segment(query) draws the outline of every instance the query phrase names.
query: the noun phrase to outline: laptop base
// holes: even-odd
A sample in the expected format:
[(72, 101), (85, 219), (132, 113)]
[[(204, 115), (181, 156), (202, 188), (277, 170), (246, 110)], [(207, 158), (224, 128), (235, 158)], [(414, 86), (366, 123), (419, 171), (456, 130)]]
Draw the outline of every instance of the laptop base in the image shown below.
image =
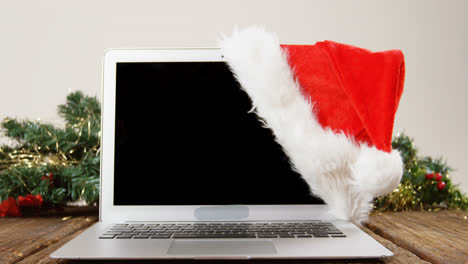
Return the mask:
[(52, 258), (75, 259), (111, 259), (115, 260), (124, 259), (274, 259), (290, 258), (301, 259), (335, 259), (358, 258), (376, 258), (392, 256), (392, 253), (356, 226), (348, 222), (331, 222), (348, 236), (341, 238), (305, 238), (247, 239), (243, 238), (237, 239), (101, 239), (97, 238), (112, 224), (100, 222), (94, 225), (51, 255)]

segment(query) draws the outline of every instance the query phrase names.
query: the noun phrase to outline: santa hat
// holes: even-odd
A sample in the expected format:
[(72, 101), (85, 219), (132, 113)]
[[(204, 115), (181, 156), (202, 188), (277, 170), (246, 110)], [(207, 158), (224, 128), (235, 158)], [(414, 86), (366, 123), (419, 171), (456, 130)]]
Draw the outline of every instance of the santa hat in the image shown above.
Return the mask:
[(281, 144), (293, 167), (299, 172), (310, 187), (312, 193), (323, 199), (329, 206), (331, 213), (339, 219), (349, 220), (359, 223), (366, 219), (374, 197), (385, 194), (393, 190), (401, 180), (403, 166), (400, 154), (391, 148), (391, 142), (394, 118), (403, 89), (405, 68), (403, 53), (398, 50), (375, 52), (352, 46), (329, 41), (318, 42), (314, 45), (281, 45), (275, 34), (267, 32), (261, 27), (254, 26), (241, 31), (236, 31), (229, 37), (224, 36), (220, 41), (223, 55), (238, 81), (251, 98), (257, 114), (273, 132), (277, 141)]

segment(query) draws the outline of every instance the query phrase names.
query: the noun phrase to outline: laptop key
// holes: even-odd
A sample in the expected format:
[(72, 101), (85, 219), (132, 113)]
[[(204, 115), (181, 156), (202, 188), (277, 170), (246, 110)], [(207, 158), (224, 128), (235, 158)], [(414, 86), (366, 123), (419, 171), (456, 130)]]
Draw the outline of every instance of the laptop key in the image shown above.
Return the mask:
[(224, 236), (227, 238), (256, 238), (255, 234), (233, 234), (231, 235)]
[(130, 239), (133, 237), (130, 235), (119, 235), (114, 237), (117, 239)]
[(206, 236), (202, 236), (193, 234), (183, 234), (185, 235), (179, 234), (173, 234), (175, 235), (171, 238), (177, 239), (175, 238), (179, 239), (180, 237), (180, 239), (187, 238), (206, 238)]
[(104, 234), (99, 237), (101, 239), (112, 239), (116, 236), (113, 234)]
[(325, 233), (329, 234), (338, 235), (344, 234), (340, 231), (325, 231)]
[(306, 233), (304, 232), (300, 232), (294, 231), (296, 232), (290, 232), (290, 234), (297, 235), (302, 235)]
[(278, 236), (276, 235), (270, 235), (264, 234), (260, 234), (259, 233), (258, 238), (278, 238)]
[(328, 234), (313, 234), (313, 237), (324, 238), (325, 237), (329, 237)]
[(149, 238), (154, 239), (168, 239), (172, 236), (152, 236)]
[(104, 235), (119, 235), (123, 233), (121, 232), (108, 231), (103, 234)]
[(235, 238), (231, 235), (219, 234), (211, 234), (207, 235), (203, 237), (200, 238)]
[(135, 239), (146, 239), (150, 237), (147, 235), (138, 235), (133, 237)]

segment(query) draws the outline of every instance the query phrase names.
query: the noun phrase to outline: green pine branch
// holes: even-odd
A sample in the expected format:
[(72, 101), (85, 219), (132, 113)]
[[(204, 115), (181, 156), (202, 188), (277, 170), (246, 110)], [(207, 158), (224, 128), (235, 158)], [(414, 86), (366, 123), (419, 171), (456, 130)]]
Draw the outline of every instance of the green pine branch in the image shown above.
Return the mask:
[[(69, 201), (83, 200), (90, 204), (97, 202), (99, 197), (99, 182), (100, 114), (100, 104), (96, 97), (88, 97), (79, 92), (73, 92), (67, 96), (66, 103), (58, 106), (58, 113), (66, 121), (65, 128), (58, 128), (46, 123), (35, 121), (20, 121), (9, 118), (4, 119), (0, 124), (4, 135), (15, 140), (19, 143), (17, 147), (0, 146), (0, 202), (10, 196), (15, 198), (29, 194), (41, 194), (44, 200), (44, 204), (50, 206), (63, 205)], [(50, 172), (53, 176), (53, 185), (46, 177)]]
[[(375, 199), (375, 208), (379, 210), (394, 210), (425, 209), (429, 210), (442, 208), (468, 210), (468, 197), (460, 191), (459, 186), (453, 183), (449, 175), (454, 170), (441, 158), (435, 159), (428, 156), (422, 157), (418, 156), (418, 151), (413, 143), (413, 139), (404, 134), (400, 134), (393, 139), (392, 143), (392, 147), (400, 152), (403, 160), (404, 167), (404, 171), (401, 183), (392, 193)], [(431, 173), (440, 173), (442, 178), (439, 182), (433, 177), (431, 177)], [(446, 184), (441, 190), (438, 186), (441, 181)]]

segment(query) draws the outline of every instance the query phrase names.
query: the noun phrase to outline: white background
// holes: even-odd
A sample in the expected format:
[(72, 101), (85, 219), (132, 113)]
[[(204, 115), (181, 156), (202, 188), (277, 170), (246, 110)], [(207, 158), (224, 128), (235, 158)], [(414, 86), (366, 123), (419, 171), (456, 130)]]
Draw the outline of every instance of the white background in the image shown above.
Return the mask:
[[(468, 105), (466, 101), (468, 97), (468, 1), (443, 0), (353, 1), (246, 0), (224, 1), (219, 0), (175, 1), (117, 1), (113, 0), (99, 1), (84, 0), (76, 1), (12, 1), (0, 0), (0, 118), (6, 117), (38, 119), (60, 124), (61, 120), (56, 113), (56, 105), (64, 103), (66, 95), (71, 91), (81, 90), (90, 95), (100, 96), (101, 68), (101, 58), (106, 48), (145, 47), (197, 47), (216, 46), (219, 32), (230, 33), (236, 23), (241, 27), (253, 24), (264, 24), (269, 30), (277, 33), (283, 44), (310, 44), (326, 39), (358, 46), (376, 51), (388, 49), (401, 49), (406, 57), (406, 77), (405, 88), (395, 122), (395, 132), (402, 131), (413, 137), (422, 154), (445, 158), (457, 171), (451, 174), (455, 182), (462, 183), (462, 190), (468, 192), (468, 165), (466, 157), (468, 153)], [(153, 137), (150, 129), (146, 138), (142, 138), (142, 144)]]

